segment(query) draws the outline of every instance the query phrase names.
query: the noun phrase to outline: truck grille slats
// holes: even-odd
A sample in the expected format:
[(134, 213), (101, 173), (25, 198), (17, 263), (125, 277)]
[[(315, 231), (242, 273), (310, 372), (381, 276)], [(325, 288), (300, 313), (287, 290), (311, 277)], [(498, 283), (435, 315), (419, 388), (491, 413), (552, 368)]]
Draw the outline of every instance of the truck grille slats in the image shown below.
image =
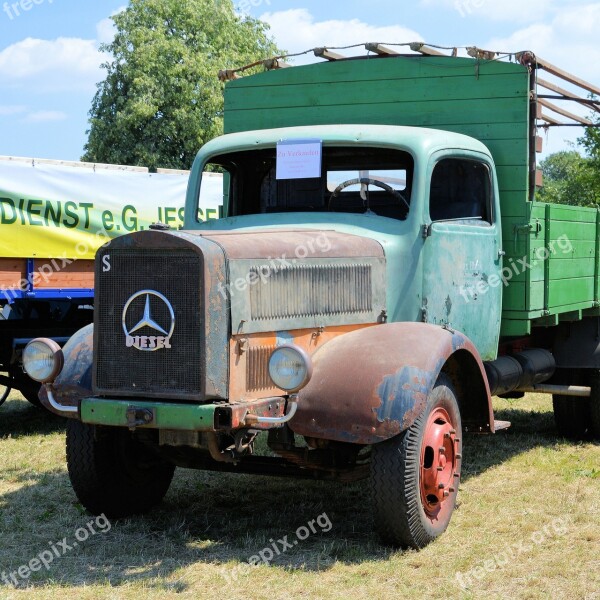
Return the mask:
[(328, 315), (367, 313), (372, 311), (372, 266), (367, 264), (357, 264), (341, 265), (297, 265), (270, 272), (268, 277), (264, 277), (264, 267), (258, 265), (251, 267), (250, 272), (253, 279), (264, 278), (265, 284), (250, 286), (251, 315), (253, 320), (263, 320)]
[(268, 361), (276, 346), (261, 346), (252, 348), (248, 352), (246, 371), (247, 390), (252, 391), (256, 391), (270, 389), (275, 387), (269, 376), (268, 369)]
[[(201, 365), (203, 337), (202, 264), (198, 253), (182, 250), (169, 250), (115, 249), (110, 247), (101, 252), (110, 256), (110, 271), (103, 272), (102, 253), (97, 260), (96, 287), (96, 324), (95, 385), (97, 392), (105, 395), (120, 394), (131, 396), (143, 395), (198, 398), (202, 390), (202, 369)], [(123, 328), (123, 310), (131, 299), (130, 305), (125, 315), (125, 326), (131, 337), (140, 336), (164, 339), (173, 325), (172, 337), (166, 342), (171, 347), (150, 351), (127, 346), (127, 335)], [(142, 325), (147, 315), (146, 310), (150, 311), (151, 325)], [(174, 323), (169, 307), (160, 296), (167, 300), (173, 309)], [(140, 293), (146, 290), (157, 293)]]

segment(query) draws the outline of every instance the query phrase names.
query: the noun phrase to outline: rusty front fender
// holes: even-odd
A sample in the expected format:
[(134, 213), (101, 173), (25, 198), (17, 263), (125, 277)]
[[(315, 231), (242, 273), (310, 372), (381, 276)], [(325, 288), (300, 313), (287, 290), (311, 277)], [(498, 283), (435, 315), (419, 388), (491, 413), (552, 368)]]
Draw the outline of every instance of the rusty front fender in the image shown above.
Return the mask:
[(348, 333), (329, 342), (314, 354), (314, 372), (310, 384), (299, 393), (299, 409), (290, 426), (295, 433), (309, 437), (363, 444), (373, 444), (390, 438), (409, 428), (425, 408), (428, 396), (441, 372), (446, 372), (455, 385), (463, 419), (468, 429), (488, 432), (493, 431), (493, 414), (489, 389), (482, 362), (475, 347), (466, 336), (429, 324), (407, 322), (381, 325)]
[[(64, 360), (64, 367), (53, 384), (53, 395), (57, 402), (64, 406), (78, 406), (81, 399), (91, 395), (92, 387), (93, 341), (93, 325), (90, 324), (76, 332), (68, 341), (63, 348)], [(67, 415), (58, 412), (49, 404), (45, 388), (41, 388), (40, 399), (45, 408), (54, 413), (71, 418), (78, 418), (78, 414)]]

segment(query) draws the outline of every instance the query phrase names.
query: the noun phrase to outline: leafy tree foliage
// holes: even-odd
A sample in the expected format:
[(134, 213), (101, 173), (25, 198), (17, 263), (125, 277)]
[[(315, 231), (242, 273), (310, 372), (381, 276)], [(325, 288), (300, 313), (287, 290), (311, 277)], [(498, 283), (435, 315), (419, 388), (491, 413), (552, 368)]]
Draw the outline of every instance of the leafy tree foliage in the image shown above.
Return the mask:
[(589, 164), (591, 169), (590, 178), (590, 184), (596, 191), (596, 201), (600, 203), (600, 117), (600, 113), (594, 112), (591, 118), (598, 127), (592, 128), (586, 128), (584, 136), (578, 140), (579, 144), (584, 148), (589, 159)]
[(598, 181), (598, 172), (595, 168), (591, 158), (582, 156), (575, 150), (558, 152), (547, 157), (540, 165), (544, 176), (544, 187), (538, 191), (537, 197), (538, 201), (585, 206), (600, 204), (600, 181)]
[(159, 167), (189, 169), (200, 146), (222, 132), (223, 103), (222, 94), (223, 87), (217, 76), (220, 69), (233, 68), (281, 53), (267, 34), (268, 26), (257, 19), (236, 15), (232, 0), (131, 0), (127, 9), (113, 17), (116, 27), (116, 36), (113, 42), (102, 47), (112, 58), (102, 66), (107, 72), (106, 78), (99, 86), (91, 106), (89, 135), (82, 161), (148, 166), (153, 170)]

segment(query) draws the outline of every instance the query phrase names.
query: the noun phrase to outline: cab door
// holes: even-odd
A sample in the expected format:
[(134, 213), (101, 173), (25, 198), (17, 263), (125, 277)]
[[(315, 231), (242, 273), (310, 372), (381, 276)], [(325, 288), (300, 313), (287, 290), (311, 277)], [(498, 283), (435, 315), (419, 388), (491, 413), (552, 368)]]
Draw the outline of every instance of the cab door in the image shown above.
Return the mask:
[(494, 359), (497, 353), (501, 315), (501, 303), (503, 283), (501, 276), (502, 263), (501, 232), (499, 209), (493, 164), (483, 155), (462, 153), (437, 155), (432, 161), (429, 170), (429, 200), (424, 229), (423, 318), (425, 322), (447, 326), (468, 336), (478, 349), (483, 359)]

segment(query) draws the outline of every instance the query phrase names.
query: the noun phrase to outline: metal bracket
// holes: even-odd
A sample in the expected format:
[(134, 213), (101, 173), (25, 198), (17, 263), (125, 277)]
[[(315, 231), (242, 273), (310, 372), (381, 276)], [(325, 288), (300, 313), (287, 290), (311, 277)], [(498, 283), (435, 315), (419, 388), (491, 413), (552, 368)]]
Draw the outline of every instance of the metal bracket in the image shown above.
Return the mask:
[(514, 240), (515, 252), (517, 251), (518, 243), (518, 237), (520, 232), (526, 232), (528, 233), (533, 232), (537, 236), (541, 233), (542, 229), (542, 225), (538, 218), (537, 220), (536, 218), (535, 223), (526, 223), (519, 225), (514, 225)]
[(289, 409), (287, 414), (281, 417), (264, 417), (248, 414), (245, 420), (247, 424), (260, 424), (281, 425), (291, 420), (296, 414), (298, 407), (297, 401), (295, 399), (298, 397), (293, 396), (294, 400), (291, 400), (289, 404)]
[(56, 411), (65, 415), (78, 413), (79, 410), (77, 406), (66, 406), (61, 404), (56, 401), (53, 394), (52, 385), (48, 383), (44, 385), (48, 396), (47, 397), (50, 404)]
[(316, 331), (313, 332), (311, 337), (314, 339), (317, 338), (323, 334), (325, 330), (325, 327), (323, 326), (319, 326)]
[(532, 230), (537, 236), (542, 230), (542, 225), (538, 218), (537, 220), (536, 218), (535, 223), (527, 223), (520, 225), (514, 225), (515, 235), (522, 231)]
[(130, 407), (127, 408), (126, 415), (128, 428), (132, 430), (141, 426), (147, 425), (153, 422), (155, 417), (153, 409)]

